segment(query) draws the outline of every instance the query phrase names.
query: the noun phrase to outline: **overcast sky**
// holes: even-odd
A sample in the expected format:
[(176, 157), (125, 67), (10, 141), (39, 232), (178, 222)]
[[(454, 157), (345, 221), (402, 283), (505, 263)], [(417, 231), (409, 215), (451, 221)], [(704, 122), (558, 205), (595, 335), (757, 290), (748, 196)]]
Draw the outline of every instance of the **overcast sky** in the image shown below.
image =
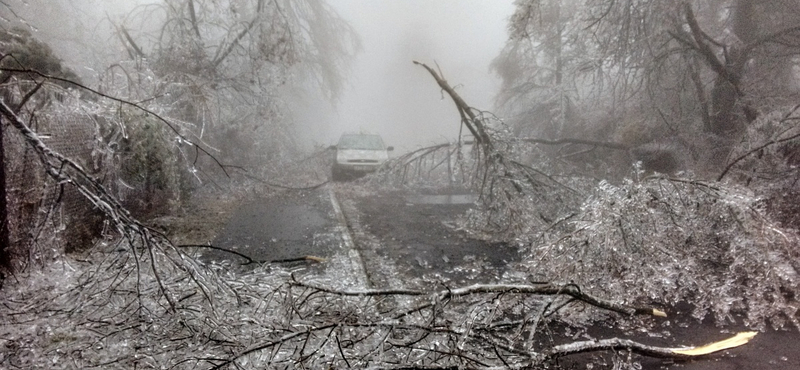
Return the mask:
[(434, 66), (437, 62), (446, 79), (469, 104), (480, 109), (491, 110), (493, 98), (500, 82), (489, 70), (490, 61), (498, 55), (506, 40), (507, 20), (513, 11), (512, 0), (413, 0), (391, 1), (359, 0), (330, 0), (332, 4), (344, 19), (348, 20), (362, 38), (363, 52), (358, 57), (351, 73), (351, 84), (346, 90), (336, 113), (327, 116), (328, 140), (335, 141), (342, 131), (363, 131), (381, 134), (388, 145), (393, 145), (401, 152), (420, 146), (456, 139), (459, 131), (459, 116), (450, 98), (443, 99), (435, 80), (422, 67), (413, 65), (412, 59)]

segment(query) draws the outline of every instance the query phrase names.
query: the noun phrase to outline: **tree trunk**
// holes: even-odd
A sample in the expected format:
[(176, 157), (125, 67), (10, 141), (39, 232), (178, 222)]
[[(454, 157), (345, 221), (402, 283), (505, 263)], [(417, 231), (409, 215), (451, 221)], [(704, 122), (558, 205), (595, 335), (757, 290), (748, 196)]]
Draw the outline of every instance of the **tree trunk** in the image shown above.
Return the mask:
[(738, 98), (737, 88), (728, 80), (723, 76), (717, 76), (714, 82), (714, 85), (711, 91), (711, 118), (708, 122), (709, 126), (706, 127), (706, 131), (723, 137), (728, 138), (734, 135), (742, 125), (740, 124), (741, 118), (735, 111)]
[[(742, 94), (739, 85), (744, 73), (745, 66), (749, 58), (749, 53), (745, 52), (739, 45), (733, 45), (725, 55), (723, 61), (726, 75), (717, 75), (711, 93), (712, 117), (708, 131), (725, 138), (731, 138), (747, 124), (754, 119), (750, 113), (750, 108), (746, 106), (737, 106)], [(732, 31), (743, 45), (754, 41), (758, 35), (755, 19), (755, 9), (751, 0), (737, 0), (733, 6), (732, 25)]]
[(10, 271), (11, 265), (11, 260), (10, 255), (11, 251), (10, 244), (9, 221), (9, 214), (7, 204), (7, 196), (4, 151), (4, 144), (3, 146), (4, 137), (3, 120), (0, 116), (0, 213), (0, 286), (3, 279), (2, 270)]

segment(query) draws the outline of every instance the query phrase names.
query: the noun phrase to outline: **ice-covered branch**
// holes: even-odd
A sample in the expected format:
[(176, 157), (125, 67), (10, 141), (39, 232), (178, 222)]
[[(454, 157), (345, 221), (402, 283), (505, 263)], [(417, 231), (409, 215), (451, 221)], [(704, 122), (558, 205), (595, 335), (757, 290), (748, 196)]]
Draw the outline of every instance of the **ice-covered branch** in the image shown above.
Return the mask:
[(347, 291), (318, 286), (301, 282), (295, 280), (294, 284), (328, 293), (346, 296), (388, 296), (395, 295), (418, 296), (430, 295), (440, 300), (476, 294), (499, 294), (556, 295), (566, 295), (596, 307), (628, 315), (650, 315), (660, 317), (666, 317), (666, 313), (659, 309), (647, 307), (631, 307), (585, 293), (577, 286), (572, 284), (561, 285), (551, 284), (530, 285), (508, 284), (477, 284), (465, 287), (443, 290), (436, 292), (429, 292), (407, 289), (387, 289)]
[[(0, 98), (0, 115), (16, 129), (37, 155), (46, 173), (57, 183), (75, 187), (77, 191), (108, 217), (119, 232), (130, 244), (131, 254), (136, 265), (137, 279), (141, 271), (140, 260), (147, 259), (134, 250), (137, 244), (143, 248), (149, 257), (149, 266), (161, 296), (167, 301), (169, 310), (174, 313), (178, 310), (175, 299), (168, 290), (164, 280), (159, 273), (158, 259), (164, 258), (188, 274), (191, 280), (195, 282), (204, 295), (210, 296), (199, 282), (191, 263), (187, 262), (180, 253), (163, 234), (149, 228), (130, 214), (128, 210), (115, 198), (99, 180), (95, 178), (77, 162), (51, 149), (39, 137), (4, 101)], [(140, 284), (137, 284), (137, 296), (141, 298)]]
[[(523, 303), (520, 296), (535, 294), (563, 294), (597, 306), (627, 313), (660, 314), (658, 310), (635, 309), (607, 302), (582, 293), (575, 286), (535, 285), (476, 285), (433, 292), (407, 289), (384, 289), (340, 290), (292, 280), (283, 295), (290, 299), (284, 304), (295, 321), (283, 331), (277, 331), (260, 342), (242, 347), (228, 358), (207, 359), (215, 370), (246, 364), (253, 359), (269, 360), (272, 364), (287, 362), (309, 366), (324, 363), (331, 367), (346, 366), (350, 368), (413, 368), (438, 369), (461, 368), (488, 369), (511, 369), (537, 367), (552, 362), (561, 357), (587, 352), (627, 350), (643, 356), (679, 359), (705, 355), (747, 343), (756, 333), (742, 333), (731, 338), (704, 346), (672, 348), (654, 346), (628, 339), (614, 338), (556, 344), (551, 341), (519, 341), (517, 336), (525, 330), (538, 331), (520, 322), (509, 322), (505, 314), (482, 315), (487, 310), (503, 312)], [(409, 304), (380, 304), (405, 297), (426, 305), (425, 311), (392, 319), (392, 315)], [(490, 294), (492, 298), (479, 297), (480, 294)], [(533, 310), (543, 316), (545, 310)]]

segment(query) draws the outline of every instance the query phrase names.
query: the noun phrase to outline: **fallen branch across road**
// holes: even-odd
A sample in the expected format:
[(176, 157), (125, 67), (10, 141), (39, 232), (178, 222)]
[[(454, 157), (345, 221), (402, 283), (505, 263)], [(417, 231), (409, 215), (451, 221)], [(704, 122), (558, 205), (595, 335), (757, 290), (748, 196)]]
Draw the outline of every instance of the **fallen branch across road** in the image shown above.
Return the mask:
[(482, 293), (541, 295), (566, 295), (596, 307), (628, 315), (650, 315), (660, 317), (667, 317), (666, 313), (656, 308), (636, 307), (625, 306), (612, 301), (606, 300), (581, 292), (580, 288), (573, 284), (560, 285), (550, 284), (525, 285), (507, 284), (478, 284), (460, 288), (449, 289), (433, 293), (416, 290), (405, 290), (399, 289), (381, 290), (339, 291), (300, 282), (295, 280), (294, 284), (318, 290), (323, 292), (347, 296), (378, 296), (399, 295), (420, 296), (433, 294), (441, 300)]
[(628, 339), (615, 338), (555, 344), (552, 337), (553, 329), (546, 327), (554, 313), (579, 303), (627, 315), (666, 316), (663, 311), (653, 308), (628, 306), (600, 298), (585, 292), (573, 284), (483, 284), (433, 291), (406, 289), (362, 289), (344, 290), (301, 281), (292, 276), (281, 295), (287, 300), (287, 318), (296, 323), (246, 347), (242, 347), (228, 358), (206, 359), (214, 369), (233, 368), (259, 360), (270, 364), (291, 363), (299, 367), (318, 368), (323, 365), (328, 368), (435, 369), (465, 368), (476, 369), (517, 369), (547, 366), (562, 357), (589, 352), (628, 351), (642, 356), (681, 359), (705, 355), (747, 343), (756, 333), (741, 333), (731, 338), (700, 347), (674, 348), (653, 346)]
[(246, 262), (240, 264), (242, 265), (277, 263), (288, 263), (305, 261), (314, 262), (323, 262), (326, 260), (321, 257), (309, 255), (291, 258), (271, 260), (255, 260), (249, 256), (236, 251), (219, 247), (209, 244), (190, 244), (186, 245), (177, 245), (178, 248), (202, 248), (216, 250), (232, 254), (240, 257), (246, 260)]
[[(560, 218), (580, 204), (584, 197), (580, 190), (550, 174), (545, 168), (524, 164), (519, 155), (520, 143), (551, 145), (579, 144), (620, 150), (627, 149), (624, 145), (614, 143), (575, 139), (546, 140), (534, 138), (520, 140), (513, 135), (502, 119), (489, 112), (471, 107), (450, 85), (440, 72), (423, 63), (414, 61), (415, 65), (421, 66), (433, 77), (437, 84), (452, 100), (458, 110), (462, 125), (472, 134), (473, 143), (468, 157), (459, 150), (463, 144), (460, 140), (455, 151), (447, 151), (449, 180), (454, 178), (450, 157), (457, 153), (455, 167), (461, 168), (462, 177), (469, 180), (469, 187), (479, 195), (478, 204), (483, 211), (478, 226), (482, 231), (496, 236), (523, 233), (532, 226), (545, 227), (553, 220)], [(436, 148), (416, 154), (414, 158), (420, 174), (425, 155), (435, 155), (441, 149)], [(537, 208), (538, 217), (522, 223), (519, 215), (532, 208)], [(463, 158), (468, 158), (472, 162), (469, 176), (464, 176)], [(405, 162), (402, 174), (406, 174), (409, 162)], [(432, 164), (438, 167), (441, 162), (433, 160)]]

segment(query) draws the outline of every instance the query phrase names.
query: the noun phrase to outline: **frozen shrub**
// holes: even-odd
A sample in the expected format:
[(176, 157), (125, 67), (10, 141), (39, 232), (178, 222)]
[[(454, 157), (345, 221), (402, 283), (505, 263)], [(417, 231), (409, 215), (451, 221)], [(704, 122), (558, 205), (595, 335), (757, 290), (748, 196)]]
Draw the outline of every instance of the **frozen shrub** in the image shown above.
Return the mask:
[(129, 113), (124, 115), (122, 124), (126, 127), (127, 136), (119, 140), (118, 144), (119, 150), (120, 178), (128, 187), (123, 198), (124, 205), (137, 217), (145, 219), (170, 212), (174, 212), (180, 203), (182, 186), (186, 179), (182, 174), (183, 170), (178, 147), (173, 138), (174, 133), (168, 130), (164, 125), (148, 116)]
[(800, 267), (797, 234), (782, 230), (767, 216), (752, 192), (737, 186), (661, 178), (649, 178), (641, 182), (627, 181), (619, 187), (602, 181), (583, 204), (577, 214), (566, 222), (566, 231), (542, 235), (544, 242), (532, 244), (530, 257), (524, 264), (529, 274), (552, 281), (573, 282), (590, 291), (605, 291), (608, 297), (615, 297), (629, 303), (642, 302), (670, 305), (686, 302), (695, 307), (693, 316), (700, 319), (710, 312), (719, 324), (734, 321), (734, 313), (744, 313), (744, 324), (761, 329), (768, 322), (775, 327), (782, 327), (788, 320), (798, 326), (796, 294), (800, 288), (797, 272)]
[(800, 130), (797, 125), (800, 105), (778, 109), (760, 117), (749, 126), (743, 138), (733, 151), (729, 165), (722, 172), (720, 179), (731, 179), (747, 184), (752, 188), (767, 188), (776, 191), (782, 191), (788, 189), (797, 189), (800, 173), (797, 168), (800, 163)]

